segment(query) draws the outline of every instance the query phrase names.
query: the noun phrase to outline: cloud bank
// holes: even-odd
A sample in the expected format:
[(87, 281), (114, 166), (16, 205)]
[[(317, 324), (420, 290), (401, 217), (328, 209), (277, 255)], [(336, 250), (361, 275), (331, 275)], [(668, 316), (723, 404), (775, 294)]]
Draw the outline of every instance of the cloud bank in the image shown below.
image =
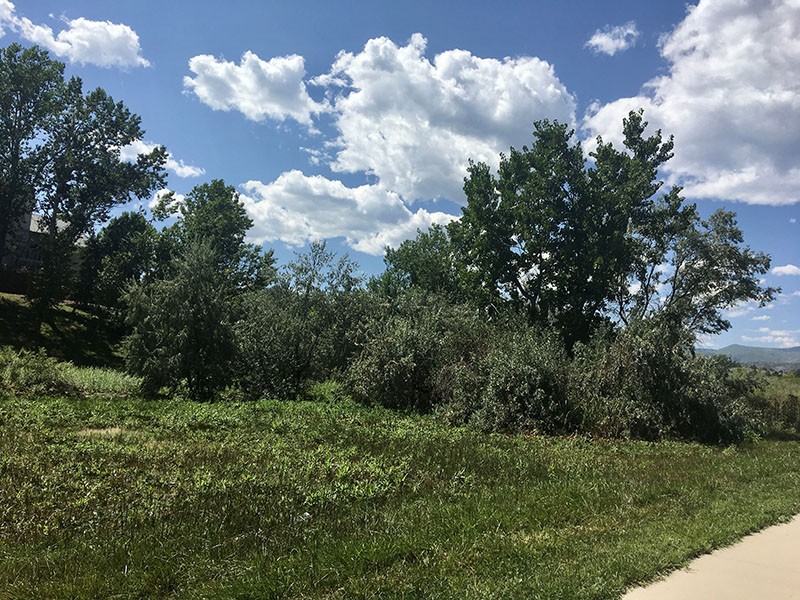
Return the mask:
[[(206, 55), (193, 56), (188, 65), (194, 76), (184, 77), (184, 89), (214, 110), (237, 110), (250, 120), (282, 122), (291, 119), (315, 131), (316, 120), (325, 119), (333, 128), (335, 134), (307, 151), (313, 166), (326, 167), (333, 173), (362, 174), (369, 184), (351, 188), (334, 179), (289, 171), (270, 183), (251, 181), (243, 185), (257, 240), (298, 244), (316, 237), (343, 237), (352, 248), (374, 254), (415, 234), (416, 229), (451, 220), (456, 216), (426, 208), (411, 209), (412, 204), (446, 198), (459, 203), (463, 194), (461, 189), (470, 157), (497, 166), (500, 151), (529, 142), (533, 120), (546, 118), (575, 123), (575, 100), (546, 61), (531, 57), (495, 59), (478, 57), (465, 50), (447, 50), (430, 59), (425, 55), (427, 40), (417, 33), (403, 46), (385, 37), (370, 39), (360, 52), (340, 52), (327, 73), (306, 80), (303, 58), (295, 55), (265, 60), (247, 51), (238, 64)], [(309, 94), (309, 85), (321, 90), (325, 100), (314, 101)]]
[(793, 125), (800, 121), (800, 80), (792, 74), (800, 73), (800, 3), (795, 1), (735, 0), (701, 0), (697, 6), (689, 8), (686, 18), (659, 42), (661, 54), (670, 65), (669, 73), (646, 82), (639, 96), (620, 99), (604, 105), (594, 104), (585, 117), (583, 125), (590, 139), (599, 134), (606, 140), (621, 143), (620, 123), (628, 111), (642, 107), (651, 126), (676, 135), (676, 153), (666, 168), (671, 183), (683, 184), (686, 197), (721, 199), (768, 205), (790, 204), (800, 201), (800, 170), (794, 157), (800, 152), (800, 128)]

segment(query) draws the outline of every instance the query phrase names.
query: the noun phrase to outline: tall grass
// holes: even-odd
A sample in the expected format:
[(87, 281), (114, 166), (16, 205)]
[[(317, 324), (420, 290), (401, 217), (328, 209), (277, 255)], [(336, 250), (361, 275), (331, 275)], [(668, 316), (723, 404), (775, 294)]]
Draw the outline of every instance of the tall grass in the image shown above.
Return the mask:
[(92, 367), (82, 367), (69, 363), (59, 362), (46, 354), (43, 348), (36, 352), (24, 349), (16, 350), (8, 346), (0, 346), (0, 391), (26, 397), (33, 397), (50, 394), (71, 396), (90, 394), (103, 394), (128, 395), (137, 393), (140, 385), (140, 379), (110, 368)]
[(489, 434), (440, 424), (435, 419), (356, 404), (339, 394), (330, 400), (320, 385), (315, 402), (194, 403), (108, 396), (25, 398), (9, 395), (0, 401), (0, 598), (616, 598), (625, 588), (685, 563), (693, 556), (800, 510), (800, 447), (796, 443), (767, 441), (723, 448), (672, 442), (653, 443)]

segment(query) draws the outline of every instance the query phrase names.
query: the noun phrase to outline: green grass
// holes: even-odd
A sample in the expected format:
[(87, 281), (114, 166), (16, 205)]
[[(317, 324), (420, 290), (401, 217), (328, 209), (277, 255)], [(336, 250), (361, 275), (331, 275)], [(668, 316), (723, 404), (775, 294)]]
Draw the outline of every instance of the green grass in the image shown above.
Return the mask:
[[(196, 404), (94, 394), (88, 397), (24, 399), (0, 394), (0, 598), (616, 598), (628, 586), (652, 579), (703, 552), (800, 511), (800, 443), (766, 440), (727, 449), (680, 443), (652, 443), (492, 435), (441, 425), (432, 419), (339, 401)], [(97, 386), (125, 390), (127, 385), (102, 374)]]
[(739, 367), (733, 371), (733, 376), (737, 378), (752, 377), (759, 385), (748, 401), (763, 415), (764, 429), (779, 435), (788, 433), (793, 434), (800, 434), (800, 376), (796, 376), (792, 373), (780, 375), (760, 370)]
[(24, 296), (0, 293), (0, 344), (20, 349), (37, 350), (44, 347), (48, 355), (83, 366), (118, 367), (122, 365), (122, 359), (120, 351), (120, 331), (115, 331), (110, 320), (63, 304), (53, 309), (43, 316), (37, 315)]

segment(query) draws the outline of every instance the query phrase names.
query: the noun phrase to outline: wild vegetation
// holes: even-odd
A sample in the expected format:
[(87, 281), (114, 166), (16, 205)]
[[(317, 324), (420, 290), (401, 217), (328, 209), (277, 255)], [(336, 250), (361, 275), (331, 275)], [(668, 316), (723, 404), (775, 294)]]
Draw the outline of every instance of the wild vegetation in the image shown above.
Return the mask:
[[(0, 399), (0, 595), (12, 598), (369, 598), (615, 598), (626, 588), (686, 563), (691, 557), (799, 511), (800, 447), (796, 441), (761, 441), (722, 447), (686, 443), (491, 434), (445, 424), (432, 416), (362, 405), (329, 384), (310, 388), (307, 401), (270, 400), (200, 403), (174, 396), (169, 402), (137, 396), (139, 382), (113, 371), (62, 366), (40, 356), (2, 352)], [(40, 375), (45, 371), (62, 383), (57, 386), (8, 388), (8, 361), (23, 361)]]
[[(607, 598), (711, 547), (798, 511), (799, 455), (795, 440), (800, 423), (796, 387), (694, 352), (697, 336), (730, 328), (723, 311), (744, 300), (765, 304), (778, 292), (759, 283), (771, 260), (745, 244), (733, 213), (721, 209), (706, 219), (673, 188), (663, 191), (658, 169), (672, 156), (673, 140), (646, 134), (643, 112), (631, 112), (623, 124), (624, 148), (600, 141), (589, 156), (564, 123), (536, 122), (532, 145), (502, 156), (496, 173), (483, 163), (469, 165), (462, 217), (447, 227), (435, 226), (385, 253), (385, 272), (366, 279), (348, 256), (337, 257), (318, 241), (286, 265), (245, 240), (252, 223), (235, 189), (218, 180), (196, 186), (183, 200), (163, 195), (152, 214), (125, 212), (109, 220), (111, 209), (133, 197), (145, 197), (163, 183), (164, 148), (125, 162), (119, 148), (142, 136), (138, 118), (99, 90), (84, 96), (79, 80), (63, 81), (63, 67), (41, 50), (11, 45), (0, 56), (0, 137), (7, 151), (0, 159), (1, 238), (26, 211), (41, 210), (47, 234), (29, 298), (0, 297), (0, 399), (0, 593), (16, 597), (370, 597), (533, 597)], [(73, 145), (92, 145), (84, 156)]]

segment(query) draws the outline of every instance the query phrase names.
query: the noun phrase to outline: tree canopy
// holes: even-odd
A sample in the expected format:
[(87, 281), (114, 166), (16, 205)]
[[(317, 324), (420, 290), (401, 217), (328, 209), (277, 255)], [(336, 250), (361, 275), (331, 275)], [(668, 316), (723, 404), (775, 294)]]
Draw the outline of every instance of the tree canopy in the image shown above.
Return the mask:
[(3, 151), (0, 161), (0, 241), (5, 253), (7, 233), (25, 213), (35, 211), (41, 215), (40, 227), (47, 235), (42, 238), (41, 251), (42, 265), (34, 291), (39, 302), (46, 306), (64, 297), (74, 272), (71, 260), (77, 241), (92, 232), (97, 224), (107, 220), (113, 207), (129, 201), (131, 197), (144, 198), (163, 185), (166, 150), (160, 146), (132, 162), (121, 159), (121, 149), (144, 136), (139, 117), (128, 110), (122, 102), (116, 102), (101, 88), (84, 94), (82, 80), (76, 77), (65, 80), (63, 74), (64, 64), (50, 59), (46, 51), (36, 47), (25, 49), (13, 43), (0, 53), (0, 145)]
[(156, 219), (164, 219), (173, 216), (177, 218), (176, 222), (163, 230), (160, 250), (162, 262), (170, 256), (178, 253), (192, 243), (199, 240), (205, 241), (213, 247), (220, 262), (219, 268), (233, 279), (236, 286), (242, 288), (263, 287), (275, 277), (273, 251), (269, 250), (263, 253), (260, 247), (245, 242), (245, 235), (253, 224), (233, 186), (227, 186), (223, 180), (218, 179), (194, 187), (182, 201), (177, 201), (173, 193), (162, 195), (153, 211)]
[[(678, 186), (657, 196), (663, 185), (657, 171), (672, 157), (673, 139), (663, 140), (660, 130), (648, 137), (643, 134), (647, 126), (641, 111), (630, 113), (623, 123), (624, 148), (618, 149), (599, 138), (590, 162), (566, 125), (545, 120), (536, 122), (533, 145), (502, 155), (496, 176), (485, 163), (471, 163), (464, 187), (467, 202), (461, 218), (447, 227), (459, 262), (460, 277), (476, 301), (483, 305), (511, 305), (526, 312), (531, 322), (554, 325), (569, 345), (588, 340), (597, 328), (617, 317), (627, 323), (631, 316), (642, 317), (657, 310), (668, 312), (678, 323), (697, 333), (715, 333), (730, 326), (720, 311), (742, 301), (768, 302), (776, 290), (759, 286), (758, 277), (768, 269), (770, 258), (745, 246), (732, 214), (722, 211), (702, 222), (694, 205), (685, 205)], [(672, 264), (671, 293), (662, 297), (664, 264)]]

